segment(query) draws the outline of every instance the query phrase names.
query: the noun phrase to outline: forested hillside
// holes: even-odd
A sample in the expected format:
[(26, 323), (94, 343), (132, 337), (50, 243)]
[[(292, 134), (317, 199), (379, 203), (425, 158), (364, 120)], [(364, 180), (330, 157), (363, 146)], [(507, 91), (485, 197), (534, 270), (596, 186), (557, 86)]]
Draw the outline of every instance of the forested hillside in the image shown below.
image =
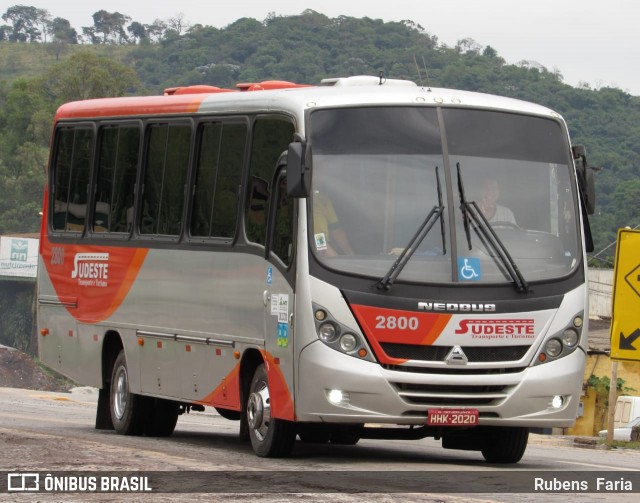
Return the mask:
[[(410, 21), (394, 22), (346, 17), (330, 18), (312, 10), (290, 17), (271, 16), (263, 21), (243, 18), (222, 29), (199, 25), (188, 26), (181, 17), (144, 25), (118, 13), (96, 12), (93, 27), (83, 27), (81, 33), (64, 21), (42, 10), (24, 11), (25, 6), (12, 6), (2, 17), (8, 23), (0, 28), (0, 92), (0, 233), (37, 231), (51, 119), (57, 106), (64, 101), (103, 96), (161, 93), (165, 87), (200, 83), (232, 88), (236, 83), (276, 79), (318, 84), (321, 78), (362, 74), (376, 75), (381, 71), (390, 78), (409, 79), (436, 87), (448, 87), (499, 94), (536, 102), (551, 107), (563, 115), (569, 124), (573, 142), (586, 145), (591, 164), (604, 167), (597, 175), (597, 212), (592, 219), (597, 252), (614, 241), (618, 227), (640, 226), (640, 98), (615, 88), (571, 87), (563, 82), (561, 71), (551, 71), (530, 60), (508, 65), (491, 46), (481, 46), (460, 32), (460, 40), (454, 48), (440, 44), (436, 35)], [(601, 257), (614, 254), (611, 247)]]

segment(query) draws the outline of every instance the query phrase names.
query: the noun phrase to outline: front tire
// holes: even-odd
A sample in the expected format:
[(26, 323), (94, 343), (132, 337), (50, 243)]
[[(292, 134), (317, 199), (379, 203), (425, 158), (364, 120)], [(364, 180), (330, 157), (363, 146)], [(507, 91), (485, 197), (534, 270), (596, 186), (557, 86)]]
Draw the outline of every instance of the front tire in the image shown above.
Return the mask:
[(256, 455), (260, 457), (284, 457), (289, 455), (293, 447), (296, 434), (295, 424), (289, 421), (271, 417), (271, 403), (268, 377), (265, 366), (262, 364), (257, 367), (250, 385), (246, 408), (246, 416), (251, 444)]
[(115, 430), (118, 434), (127, 435), (141, 435), (145, 433), (146, 425), (149, 409), (149, 402), (147, 398), (142, 396), (131, 393), (129, 389), (129, 375), (124, 350), (121, 350), (114, 363), (111, 381), (109, 403), (112, 422)]
[(497, 427), (491, 429), (491, 434), (487, 437), (485, 445), (481, 451), (483, 456), (487, 462), (492, 463), (510, 464), (519, 462), (523, 455), (527, 447), (529, 432), (528, 428), (520, 427)]

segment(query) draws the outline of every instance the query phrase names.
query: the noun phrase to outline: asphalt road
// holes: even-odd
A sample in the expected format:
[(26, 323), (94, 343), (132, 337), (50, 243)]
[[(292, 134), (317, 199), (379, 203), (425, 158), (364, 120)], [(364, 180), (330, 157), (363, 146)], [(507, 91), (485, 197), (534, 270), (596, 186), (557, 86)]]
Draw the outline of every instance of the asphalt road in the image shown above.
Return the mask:
[[(572, 438), (531, 435), (528, 450), (519, 464), (506, 466), (486, 464), (480, 453), (446, 450), (436, 440), (402, 441), (361, 440), (355, 447), (296, 443), (292, 456), (285, 459), (264, 459), (254, 456), (250, 445), (237, 439), (238, 423), (223, 419), (212, 410), (180, 416), (175, 433), (169, 438), (126, 437), (94, 429), (96, 392), (83, 387), (70, 393), (56, 393), (0, 387), (0, 469), (3, 478), (16, 473), (62, 474), (70, 471), (88, 476), (107, 474), (149, 476), (153, 494), (41, 492), (37, 494), (7, 492), (8, 484), (0, 485), (0, 501), (248, 501), (336, 502), (373, 501), (377, 502), (446, 501), (566, 501), (568, 494), (557, 494), (558, 485), (568, 481), (572, 501), (637, 502), (640, 489), (640, 472), (628, 473), (640, 469), (640, 452), (631, 450), (599, 450), (576, 447)], [(593, 492), (597, 477), (605, 480), (597, 492)], [(160, 486), (178, 492), (156, 492)], [(617, 483), (617, 493), (606, 489)]]

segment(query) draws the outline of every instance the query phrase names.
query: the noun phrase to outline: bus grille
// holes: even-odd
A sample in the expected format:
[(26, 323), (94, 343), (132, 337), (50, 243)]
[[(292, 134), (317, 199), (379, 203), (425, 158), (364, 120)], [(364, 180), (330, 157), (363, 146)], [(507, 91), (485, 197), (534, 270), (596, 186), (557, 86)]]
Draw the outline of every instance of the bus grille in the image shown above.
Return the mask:
[(402, 372), (424, 374), (453, 375), (467, 375), (471, 374), (478, 375), (494, 375), (519, 373), (524, 371), (527, 367), (516, 367), (479, 369), (475, 367), (471, 368), (463, 366), (431, 367), (422, 367), (403, 365), (397, 365), (381, 364), (384, 369), (398, 372)]
[(415, 405), (444, 406), (477, 406), (496, 405), (507, 397), (506, 386), (502, 385), (438, 385), (403, 383), (394, 382), (392, 384), (400, 397), (408, 403)]
[[(454, 346), (428, 346), (390, 343), (381, 343), (381, 347), (389, 357), (410, 360), (422, 361), (443, 362)], [(503, 346), (487, 347), (465, 346), (461, 348), (467, 358), (469, 363), (480, 363), (501, 362), (518, 361), (523, 358), (531, 346)]]

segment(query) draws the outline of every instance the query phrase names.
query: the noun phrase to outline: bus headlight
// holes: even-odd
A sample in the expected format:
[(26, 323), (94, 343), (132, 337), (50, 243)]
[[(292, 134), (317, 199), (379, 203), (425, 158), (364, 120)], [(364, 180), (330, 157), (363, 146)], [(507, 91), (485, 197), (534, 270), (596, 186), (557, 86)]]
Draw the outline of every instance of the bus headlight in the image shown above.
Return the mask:
[(326, 343), (333, 342), (336, 338), (338, 334), (338, 330), (337, 330), (335, 325), (329, 322), (325, 322), (320, 325), (318, 329), (318, 335), (321, 340)]
[(356, 337), (353, 334), (347, 333), (340, 338), (340, 345), (341, 349), (345, 352), (350, 352), (354, 350), (358, 346), (358, 342)]
[(562, 343), (566, 346), (570, 348), (574, 347), (578, 342), (579, 336), (576, 330), (572, 328), (568, 328), (563, 331), (562, 337)]
[(538, 365), (554, 361), (558, 359), (566, 357), (579, 349), (579, 344), (583, 328), (583, 313), (578, 313), (572, 317), (567, 325), (551, 334), (541, 347), (537, 357), (532, 364)]
[(545, 345), (545, 351), (547, 355), (551, 357), (555, 357), (559, 356), (562, 351), (563, 346), (559, 340), (554, 338), (549, 340)]
[(365, 361), (374, 362), (375, 360), (370, 348), (367, 343), (366, 338), (361, 334), (359, 334), (356, 328), (339, 322), (327, 309), (314, 303), (312, 307), (315, 327), (318, 339), (327, 346), (334, 350)]

